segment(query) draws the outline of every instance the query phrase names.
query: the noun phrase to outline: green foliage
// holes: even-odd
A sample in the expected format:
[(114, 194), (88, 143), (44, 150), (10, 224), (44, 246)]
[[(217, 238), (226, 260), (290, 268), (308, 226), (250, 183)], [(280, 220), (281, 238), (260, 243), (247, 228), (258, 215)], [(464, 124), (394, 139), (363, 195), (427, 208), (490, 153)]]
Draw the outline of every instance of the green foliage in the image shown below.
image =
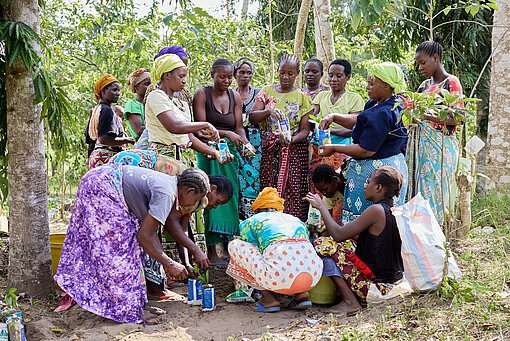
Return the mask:
[(4, 301), (6, 305), (10, 308), (15, 309), (17, 308), (17, 304), (18, 298), (16, 294), (15, 293), (17, 290), (17, 288), (10, 288), (7, 293), (4, 297)]
[(202, 273), (197, 264), (195, 264), (194, 269), (195, 276), (199, 278), (205, 286), (209, 284), (209, 270), (206, 270), (206, 271)]

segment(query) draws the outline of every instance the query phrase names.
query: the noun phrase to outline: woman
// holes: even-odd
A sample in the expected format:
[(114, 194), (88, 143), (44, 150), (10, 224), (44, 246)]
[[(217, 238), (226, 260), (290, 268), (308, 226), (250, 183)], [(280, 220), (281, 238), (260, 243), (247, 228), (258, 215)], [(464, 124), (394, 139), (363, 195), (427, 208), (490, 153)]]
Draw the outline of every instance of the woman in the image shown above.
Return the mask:
[[(363, 99), (360, 95), (345, 89), (347, 83), (350, 79), (351, 75), (351, 65), (347, 60), (341, 59), (336, 59), (330, 65), (328, 69), (329, 83), (331, 90), (323, 91), (317, 95), (313, 100), (314, 108), (314, 116), (321, 119), (332, 113), (344, 115), (350, 115), (354, 119), (360, 114), (364, 107)], [(347, 155), (339, 153), (335, 153), (329, 157), (321, 157), (318, 153), (318, 147), (316, 139), (312, 140), (312, 154), (310, 162), (310, 170), (309, 174), (310, 188), (312, 194), (316, 192), (312, 179), (312, 175), (317, 166), (321, 164), (327, 164), (333, 167), (335, 170), (340, 168)], [(352, 129), (347, 129), (333, 122), (329, 128), (331, 136), (331, 144), (350, 144), (352, 140)], [(343, 200), (339, 205), (335, 207), (333, 215), (336, 217), (341, 217)]]
[[(166, 47), (160, 50), (158, 54), (154, 57), (154, 61), (158, 58), (164, 55), (169, 54), (173, 54), (179, 57), (183, 63), (187, 66), (188, 64), (188, 58), (187, 54), (181, 46), (169, 46), (171, 47)], [(173, 97), (187, 103), (190, 108), (192, 107), (192, 94), (185, 88), (180, 91), (173, 94)], [(144, 130), (144, 131), (137, 142), (135, 146), (136, 149), (147, 149), (149, 144), (149, 134), (148, 130)], [(148, 94), (153, 91), (156, 87), (151, 83), (146, 90), (144, 95), (143, 102), (145, 105), (147, 98)], [(157, 85), (160, 85), (159, 81)]]
[[(285, 54), (280, 60), (278, 71), (279, 85), (270, 85), (263, 87), (256, 98), (256, 103), (249, 119), (252, 124), (261, 124), (262, 150), (260, 174), (261, 187), (276, 187), (280, 195), (285, 201), (284, 212), (305, 221), (307, 216), (307, 205), (302, 199), (308, 191), (308, 135), (310, 131), (309, 116), (312, 112), (313, 108), (310, 96), (293, 85), (299, 72), (299, 60), (295, 55)], [(286, 119), (288, 120), (292, 136), (290, 144), (284, 138), (280, 139), (279, 128), (279, 122)]]
[(124, 109), (124, 117), (127, 122), (131, 136), (137, 140), (141, 135), (145, 129), (143, 99), (148, 86), (151, 84), (150, 75), (150, 70), (147, 68), (141, 68), (130, 74), (127, 80), (127, 85), (132, 92), (136, 94), (136, 99), (132, 99), (127, 102)]
[(198, 169), (187, 169), (179, 177), (172, 177), (162, 173), (139, 167), (112, 165), (108, 164), (90, 171), (81, 180), (74, 205), (55, 280), (62, 289), (73, 298), (83, 308), (101, 316), (119, 322), (138, 323), (155, 316), (143, 311), (147, 298), (146, 289), (143, 282), (142, 258), (144, 251), (163, 265), (164, 271), (170, 279), (179, 280), (186, 279), (189, 274), (184, 266), (172, 260), (164, 253), (156, 231), (162, 223), (178, 242), (192, 252), (200, 268), (205, 270), (209, 265), (206, 255), (185, 235), (179, 223), (184, 214), (195, 209), (210, 189), (209, 181), (206, 174)]
[(304, 78), (306, 86), (303, 90), (310, 96), (314, 99), (316, 95), (323, 91), (329, 90), (328, 86), (320, 84), (320, 82), (324, 74), (323, 69), (323, 63), (319, 59), (313, 58), (305, 62), (304, 71)]
[(117, 103), (120, 95), (120, 86), (117, 80), (111, 74), (106, 74), (99, 79), (95, 84), (94, 89), (94, 94), (99, 103), (92, 111), (85, 133), (86, 142), (88, 145), (88, 155), (89, 153), (88, 165), (90, 169), (100, 166), (107, 162), (110, 157), (123, 150), (123, 144), (134, 143), (134, 139), (129, 137), (125, 137), (121, 119), (114, 113), (111, 107), (112, 103)]
[(396, 203), (403, 205), (407, 186), (407, 167), (401, 149), (407, 138), (407, 131), (399, 119), (399, 114), (403, 107), (401, 99), (395, 94), (402, 92), (405, 86), (405, 82), (403, 73), (399, 66), (393, 63), (382, 63), (373, 66), (368, 77), (367, 92), (370, 99), (366, 104), (363, 112), (354, 119), (352, 115), (329, 114), (321, 121), (321, 129), (327, 129), (333, 121), (347, 128), (353, 128), (352, 135), (353, 143), (348, 145), (326, 145), (319, 147), (319, 156), (331, 156), (334, 152), (343, 153), (352, 157), (347, 174), (347, 182), (344, 195), (342, 223), (345, 224), (357, 218), (371, 203), (364, 198), (363, 193), (365, 184), (373, 170), (386, 165), (394, 167), (404, 175), (404, 186)]
[[(440, 225), (445, 221), (445, 215), (451, 214), (449, 208), (450, 196), (455, 177), (458, 154), (458, 143), (455, 133), (457, 125), (463, 123), (456, 120), (450, 114), (445, 121), (433, 114), (425, 114), (423, 122), (414, 124), (410, 130), (407, 154), (407, 161), (410, 179), (408, 193), (409, 200), (419, 192), (428, 200)], [(441, 94), (442, 89), (446, 90), (452, 94), (462, 95), (462, 88), (458, 78), (447, 73), (442, 65), (443, 49), (439, 43), (440, 37), (436, 36), (436, 40), (423, 42), (417, 47), (415, 58), (417, 64), (422, 75), (428, 78), (420, 86), (417, 92), (429, 94)], [(464, 108), (463, 103), (459, 103), (458, 108)]]
[(211, 66), (211, 76), (214, 85), (204, 87), (197, 90), (194, 96), (193, 103), (195, 122), (207, 122), (211, 124), (219, 131), (220, 137), (227, 141), (229, 152), (233, 157), (228, 164), (222, 164), (216, 160), (212, 160), (198, 152), (198, 167), (211, 175), (221, 174), (229, 178), (234, 186), (234, 195), (229, 203), (214, 210), (208, 211), (204, 214), (206, 226), (206, 239), (209, 258), (213, 264), (227, 264), (223, 259), (227, 254), (218, 255), (215, 248), (216, 244), (222, 244), (225, 250), (229, 240), (234, 236), (239, 234), (239, 210), (238, 206), (239, 190), (239, 180), (238, 176), (240, 156), (235, 147), (240, 150), (248, 143), (243, 126), (242, 117), (242, 102), (239, 94), (228, 87), (232, 84), (233, 72), (233, 66), (228, 60), (219, 58)]
[(312, 306), (307, 291), (316, 285), (322, 275), (322, 261), (313, 250), (313, 246), (308, 239), (308, 231), (304, 224), (298, 218), (282, 213), (284, 200), (280, 198), (275, 188), (266, 187), (262, 190), (253, 204), (253, 210), (256, 214), (243, 222), (240, 226), (242, 240), (237, 239), (230, 242), (229, 247), (230, 260), (227, 272), (230, 276), (239, 281), (261, 291), (262, 297), (248, 309), (259, 312), (275, 312), (280, 310), (280, 302), (273, 296), (272, 292), (291, 295), (295, 294), (294, 298), (289, 306), (290, 309), (304, 310)]
[(253, 62), (245, 57), (241, 57), (234, 64), (234, 75), (238, 86), (235, 90), (239, 93), (240, 97), (243, 102), (242, 108), (243, 120), (246, 135), (249, 141), (254, 148), (256, 156), (240, 160), (240, 168), (239, 175), (240, 189), (239, 208), (240, 218), (244, 220), (250, 217), (253, 213), (251, 205), (257, 196), (260, 190), (259, 174), (261, 153), (261, 143), (259, 127), (249, 122), (248, 118), (255, 104), (255, 98), (260, 89), (249, 86), (254, 70)]

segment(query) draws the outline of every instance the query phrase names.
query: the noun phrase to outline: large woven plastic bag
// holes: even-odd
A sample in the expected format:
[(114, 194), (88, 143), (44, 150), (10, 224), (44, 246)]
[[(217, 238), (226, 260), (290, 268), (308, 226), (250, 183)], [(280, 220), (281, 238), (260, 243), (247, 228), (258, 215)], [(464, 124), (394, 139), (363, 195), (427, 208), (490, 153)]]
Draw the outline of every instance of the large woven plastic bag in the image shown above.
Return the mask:
[[(459, 278), (461, 274), (453, 255), (445, 250), (446, 241), (442, 229), (440, 228), (428, 201), (424, 199), (422, 195), (419, 193), (403, 206), (392, 208), (396, 220), (402, 242), (402, 255), (405, 272), (405, 276), (413, 289), (424, 292), (436, 289), (440, 284), (445, 273), (452, 278)], [(445, 265), (448, 266), (445, 272)]]

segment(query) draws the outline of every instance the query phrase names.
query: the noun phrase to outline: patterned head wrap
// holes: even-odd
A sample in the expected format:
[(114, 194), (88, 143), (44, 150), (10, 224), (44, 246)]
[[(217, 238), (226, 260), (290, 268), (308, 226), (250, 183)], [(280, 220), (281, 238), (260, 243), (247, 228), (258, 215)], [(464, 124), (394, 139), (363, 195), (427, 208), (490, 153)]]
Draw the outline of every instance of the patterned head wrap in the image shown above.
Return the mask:
[(136, 92), (135, 91), (134, 87), (138, 84), (145, 79), (150, 77), (150, 70), (147, 68), (142, 68), (137, 70), (129, 75), (127, 80), (127, 84), (129, 88), (132, 92)]
[(171, 71), (177, 68), (186, 66), (178, 56), (174, 54), (167, 54), (159, 57), (154, 61), (152, 69), (150, 76), (152, 84), (156, 85), (160, 81), (163, 74)]
[(166, 47), (160, 50), (158, 54), (154, 57), (154, 60), (163, 55), (170, 54), (174, 54), (178, 56), (179, 57), (188, 57), (188, 56), (184, 49), (180, 46), (169, 46), (171, 47)]
[(234, 62), (234, 74), (233, 72), (234, 76), (238, 70), (239, 70), (241, 66), (245, 64), (249, 66), (253, 74), (254, 72), (254, 65), (252, 61), (249, 58), (245, 57), (241, 57)]
[(256, 199), (252, 204), (252, 210), (255, 211), (259, 209), (269, 208), (273, 208), (280, 212), (282, 212), (284, 208), (284, 199), (280, 198), (276, 189), (272, 187), (265, 187), (259, 194)]
[(94, 93), (96, 100), (100, 100), (100, 93), (103, 88), (108, 85), (114, 82), (118, 82), (118, 81), (113, 75), (109, 74), (105, 74), (97, 81), (96, 82), (94, 86)]
[(406, 86), (404, 74), (401, 68), (397, 64), (390, 62), (384, 62), (373, 66), (370, 71), (370, 75), (378, 78), (382, 81), (390, 85), (394, 90), (394, 94), (400, 94), (405, 90)]

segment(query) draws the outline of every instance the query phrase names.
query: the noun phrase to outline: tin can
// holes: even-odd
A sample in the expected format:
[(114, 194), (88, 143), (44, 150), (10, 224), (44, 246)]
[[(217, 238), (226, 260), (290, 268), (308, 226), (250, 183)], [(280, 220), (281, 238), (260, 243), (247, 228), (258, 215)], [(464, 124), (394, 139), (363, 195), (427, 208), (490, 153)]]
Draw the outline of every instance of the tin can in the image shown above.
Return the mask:
[(1, 323), (0, 321), (0, 341), (8, 341), (9, 336), (8, 333), (8, 328), (6, 323)]
[(10, 341), (26, 341), (26, 339), (23, 320), (21, 311), (13, 314), (9, 315), (5, 318), (5, 322), (7, 326), (9, 338)]
[(229, 153), (229, 151), (227, 143), (225, 139), (221, 139), (219, 140), (218, 149), (220, 154), (220, 158), (222, 162), (225, 161), (226, 158)]
[(202, 303), (203, 292), (202, 289), (202, 281), (199, 279), (188, 279), (188, 299), (187, 303), (190, 305), (201, 305)]
[(316, 132), (316, 138), (318, 141), (320, 146), (328, 144), (331, 144), (331, 139), (330, 130), (325, 130), (317, 129)]
[(212, 285), (206, 285), (208, 286), (204, 286), (203, 290), (202, 307), (202, 311), (210, 311), (215, 310), (216, 306), (215, 295), (215, 287)]
[(291, 134), (289, 121), (288, 119), (284, 119), (279, 121), (279, 131), (284, 135), (285, 139), (289, 141), (290, 142), (292, 138), (292, 134)]

